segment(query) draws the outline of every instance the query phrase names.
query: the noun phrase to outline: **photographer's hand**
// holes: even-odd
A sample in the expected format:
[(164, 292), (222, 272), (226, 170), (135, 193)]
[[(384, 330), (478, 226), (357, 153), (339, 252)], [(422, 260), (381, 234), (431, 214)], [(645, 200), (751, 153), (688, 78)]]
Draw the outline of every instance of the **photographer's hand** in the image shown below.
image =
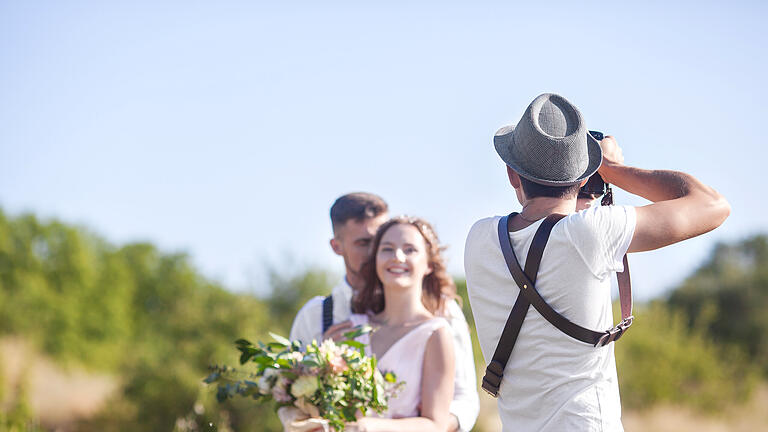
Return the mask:
[(614, 183), (610, 178), (612, 173), (610, 169), (615, 166), (622, 166), (624, 163), (623, 153), (616, 140), (611, 136), (605, 136), (603, 140), (600, 141), (600, 145), (603, 153), (603, 159), (602, 164), (598, 172), (606, 183)]

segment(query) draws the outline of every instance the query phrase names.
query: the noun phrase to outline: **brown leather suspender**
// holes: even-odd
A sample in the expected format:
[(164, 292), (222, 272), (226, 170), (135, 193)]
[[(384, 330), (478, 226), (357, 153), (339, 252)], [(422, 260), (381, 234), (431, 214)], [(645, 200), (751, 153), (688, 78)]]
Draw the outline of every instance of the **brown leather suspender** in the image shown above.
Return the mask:
[(509, 236), (509, 222), (516, 213), (513, 212), (499, 221), (498, 234), (503, 254), (509, 270), (520, 290), (519, 294), (507, 320), (492, 360), (486, 369), (482, 384), (483, 389), (494, 397), (498, 396), (504, 369), (507, 363), (530, 305), (532, 305), (549, 322), (567, 335), (586, 343), (596, 346), (603, 346), (620, 338), (632, 324), (632, 299), (627, 256), (623, 258), (624, 272), (617, 274), (622, 314), (622, 322), (609, 330), (598, 332), (579, 326), (561, 315), (549, 306), (535, 288), (536, 277), (543, 252), (553, 227), (564, 215), (554, 214), (547, 217), (541, 224), (535, 234), (527, 256), (525, 270), (522, 270), (512, 247)]

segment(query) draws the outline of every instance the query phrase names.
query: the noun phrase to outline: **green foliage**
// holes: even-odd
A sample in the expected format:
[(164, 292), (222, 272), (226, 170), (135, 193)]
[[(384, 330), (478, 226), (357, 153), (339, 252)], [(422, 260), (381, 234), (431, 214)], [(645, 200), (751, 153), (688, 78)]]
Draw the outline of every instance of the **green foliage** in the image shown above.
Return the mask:
[[(631, 409), (644, 408), (660, 403), (689, 406), (701, 410), (720, 410), (747, 399), (758, 380), (757, 365), (738, 351), (729, 349), (711, 340), (707, 333), (701, 329), (688, 327), (685, 314), (671, 310), (664, 302), (655, 302), (636, 307), (636, 319), (628, 334), (615, 344), (620, 392), (623, 407)], [(475, 360), (480, 378), (484, 372), (484, 361), (478, 349), (473, 318), (468, 306), (465, 280), (456, 279), (457, 292), (464, 300), (464, 312), (468, 321), (475, 351)], [(617, 302), (613, 316), (620, 316)]]
[(323, 270), (310, 268), (299, 272), (281, 273), (273, 267), (268, 270), (271, 292), (266, 301), (270, 305), (271, 328), (275, 331), (285, 334), (289, 333), (293, 319), (300, 308), (310, 299), (315, 296), (325, 296), (329, 294), (333, 286), (331, 282), (329, 273)]
[(457, 294), (459, 298), (459, 303), (462, 307), (462, 311), (465, 317), (470, 328), (474, 329), (475, 327), (473, 314), (472, 313), (468, 296), (466, 279), (462, 278), (454, 278), (454, 283), (456, 287)]
[(668, 303), (672, 307), (686, 314), (688, 327), (706, 329), (708, 335), (719, 344), (734, 346), (744, 352), (753, 362), (762, 366), (764, 374), (768, 375), (768, 300), (768, 235), (758, 235), (734, 244), (718, 244), (705, 263), (689, 277), (670, 295)]
[[(8, 406), (6, 410), (0, 412), (0, 431), (15, 432), (42, 432), (43, 430), (35, 418), (30, 407), (28, 389), (29, 383), (28, 379), (25, 375), (19, 382), (10, 401), (8, 401)], [(1, 403), (3, 398), (0, 398)]]
[(457, 289), (457, 293), (461, 300), (460, 303), (463, 313), (466, 318), (470, 331), (470, 335), (473, 351), (473, 356), (476, 367), (476, 373), (479, 379), (481, 379), (485, 372), (485, 361), (482, 354), (477, 336), (473, 313), (472, 312), (468, 296), (466, 279), (461, 278), (453, 278)]
[(657, 403), (666, 403), (690, 406), (704, 410), (720, 410), (735, 402), (743, 401), (748, 398), (757, 380), (756, 369), (737, 353), (724, 351), (709, 341), (703, 333), (687, 328), (683, 315), (672, 313), (662, 302), (655, 302), (637, 311), (635, 322), (627, 334), (615, 344), (619, 380), (623, 407), (644, 408)]
[(81, 228), (66, 225), (56, 221), (42, 222), (32, 215), (9, 218), (0, 209), (0, 335), (18, 335), (61, 363), (82, 366), (113, 374), (124, 384), (100, 415), (78, 425), (77, 430), (121, 431), (184, 430), (184, 424), (214, 425), (221, 430), (281, 430), (279, 421), (271, 410), (258, 408), (234, 401), (221, 407), (203, 389), (199, 379), (206, 374), (207, 366), (217, 361), (234, 361), (228, 345), (241, 336), (260, 338), (276, 327), (272, 320), (277, 318), (283, 331), (308, 296), (329, 291), (328, 277), (319, 270), (285, 279), (273, 274), (272, 296), (266, 301), (244, 294), (234, 294), (202, 277), (184, 254), (170, 254), (159, 251), (152, 244), (140, 243), (116, 247)]
[(31, 215), (10, 219), (0, 212), (0, 333), (24, 335), (27, 339), (35, 341), (49, 353), (63, 361), (76, 361), (111, 369), (120, 361), (117, 353), (123, 350), (130, 331), (128, 311), (125, 305), (130, 294), (116, 271), (115, 251), (96, 238), (80, 230), (55, 222), (44, 224)]
[[(82, 229), (55, 221), (41, 221), (31, 215), (9, 217), (0, 210), (0, 335), (18, 335), (61, 363), (84, 366), (117, 376), (123, 386), (99, 415), (76, 426), (81, 431), (210, 430), (247, 430), (278, 431), (283, 430), (271, 407), (255, 406), (245, 398), (218, 404), (213, 393), (200, 382), (210, 363), (238, 361), (229, 345), (238, 338), (266, 339), (269, 330), (286, 333), (298, 309), (312, 296), (325, 295), (331, 290), (330, 276), (322, 270), (270, 271), (270, 294), (264, 299), (232, 293), (201, 276), (184, 254), (168, 254), (145, 242), (117, 247)], [(754, 364), (768, 372), (768, 251), (767, 236), (757, 236), (732, 245), (718, 245), (710, 258), (671, 295), (668, 304), (656, 303), (641, 310), (629, 334), (616, 345), (623, 404), (630, 408), (661, 402), (680, 403), (712, 410), (747, 397), (755, 379)], [(0, 410), (0, 430), (37, 430), (26, 398), (14, 398), (25, 389), (9, 389), (0, 385), (11, 404)], [(481, 371), (483, 363), (476, 340), (464, 280), (455, 281), (472, 334), (476, 361)]]

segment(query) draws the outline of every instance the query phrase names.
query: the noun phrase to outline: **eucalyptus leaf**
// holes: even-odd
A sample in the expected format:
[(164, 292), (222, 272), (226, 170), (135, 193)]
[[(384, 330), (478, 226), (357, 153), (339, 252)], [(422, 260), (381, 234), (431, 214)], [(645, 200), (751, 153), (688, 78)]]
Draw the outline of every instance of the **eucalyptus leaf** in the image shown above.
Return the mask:
[(217, 391), (216, 398), (219, 403), (223, 403), (225, 401), (229, 398), (229, 394), (225, 386), (218, 386)]
[(279, 342), (270, 342), (268, 343), (267, 344), (268, 348), (276, 350), (284, 350), (286, 347), (287, 346)]
[(263, 354), (252, 358), (252, 361), (260, 365), (266, 365), (270, 366), (274, 364), (275, 360), (271, 357), (268, 355), (263, 355)]
[(237, 340), (236, 339), (235, 343), (238, 347), (243, 346), (252, 346), (253, 344), (249, 341), (243, 338), (241, 338)]
[(361, 351), (365, 349), (365, 344), (362, 343), (354, 340), (346, 340), (339, 343), (342, 345), (347, 345), (357, 349)]
[(203, 380), (204, 383), (209, 384), (210, 384), (217, 381), (219, 379), (220, 375), (220, 373), (218, 372), (213, 372), (207, 377)]
[(291, 345), (291, 341), (284, 337), (271, 332), (269, 332), (269, 335), (276, 341), (286, 347)]
[(365, 324), (355, 327), (350, 331), (343, 334), (345, 338), (349, 340), (354, 339), (365, 334), (370, 333), (373, 329), (369, 324)]
[(357, 410), (353, 407), (347, 406), (342, 411), (345, 420), (350, 421), (355, 421), (356, 419), (355, 415)]

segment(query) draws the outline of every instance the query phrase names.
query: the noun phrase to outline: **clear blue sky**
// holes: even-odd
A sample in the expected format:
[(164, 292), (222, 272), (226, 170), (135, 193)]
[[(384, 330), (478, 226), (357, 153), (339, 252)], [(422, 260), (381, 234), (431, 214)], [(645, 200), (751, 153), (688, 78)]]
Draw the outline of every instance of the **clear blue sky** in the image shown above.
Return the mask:
[[(187, 251), (206, 275), (234, 289), (263, 290), (263, 261), (270, 261), (289, 268), (285, 256), (341, 273), (341, 264), (329, 248), (328, 206), (342, 193), (361, 190), (377, 192), (388, 200), (394, 213), (418, 214), (433, 222), (449, 250), (450, 270), (461, 275), (464, 237), (474, 220), (519, 208), (491, 142), (496, 128), (517, 121), (528, 103), (541, 92), (559, 92), (580, 107), (590, 127), (617, 136), (629, 165), (689, 171), (724, 194), (732, 204), (732, 215), (721, 229), (685, 244), (631, 257), (636, 291), (642, 300), (661, 294), (695, 268), (717, 241), (733, 241), (755, 232), (768, 232), (765, 198), (766, 150), (762, 134), (768, 121), (767, 6), (761, 2), (545, 2), (518, 6), (500, 3), (385, 2), (375, 6), (358, 2), (152, 2), (0, 1), (0, 206), (12, 215), (27, 211), (84, 225), (116, 243), (148, 239), (167, 251)], [(618, 193), (618, 202), (640, 204), (644, 201)]]

